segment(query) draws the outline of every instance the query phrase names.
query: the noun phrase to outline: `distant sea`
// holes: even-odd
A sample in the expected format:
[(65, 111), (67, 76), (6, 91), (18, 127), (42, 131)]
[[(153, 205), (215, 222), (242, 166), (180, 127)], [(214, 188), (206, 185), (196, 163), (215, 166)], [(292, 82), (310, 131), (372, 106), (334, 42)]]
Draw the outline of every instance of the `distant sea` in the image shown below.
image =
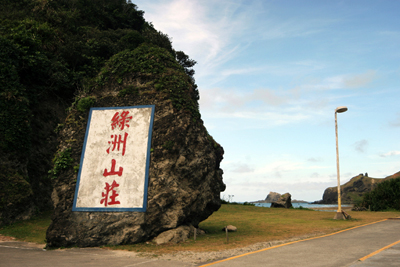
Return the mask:
[[(336, 210), (331, 208), (335, 208), (339, 205), (335, 204), (319, 204), (301, 203), (292, 203), (292, 206), (295, 208), (299, 208), (300, 206), (304, 208), (314, 209), (328, 211), (332, 212), (336, 212)], [(271, 205), (271, 203), (255, 203), (254, 202), (255, 206), (261, 207), (265, 207), (269, 208)], [(343, 205), (343, 204), (340, 206), (345, 207), (352, 207), (352, 205)]]

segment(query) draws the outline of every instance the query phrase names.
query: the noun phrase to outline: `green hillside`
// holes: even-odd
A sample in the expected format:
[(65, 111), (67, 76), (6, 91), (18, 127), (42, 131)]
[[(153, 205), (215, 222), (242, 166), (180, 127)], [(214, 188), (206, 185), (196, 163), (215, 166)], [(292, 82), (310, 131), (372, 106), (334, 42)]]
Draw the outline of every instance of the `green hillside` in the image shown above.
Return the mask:
[[(96, 84), (102, 81), (101, 73), (106, 75), (108, 71), (118, 71), (122, 73), (128, 69), (122, 69), (124, 55), (136, 55), (141, 65), (129, 66), (130, 70), (143, 71), (140, 67), (151, 68), (151, 56), (140, 56), (141, 51), (162, 53), (156, 57), (160, 60), (174, 61), (186, 74), (193, 95), (198, 99), (198, 91), (193, 78), (194, 72), (192, 68), (196, 63), (183, 52), (174, 50), (168, 35), (156, 30), (151, 23), (146, 22), (141, 11), (131, 1), (121, 0), (1, 0), (0, 5), (0, 186), (0, 224), (8, 224), (18, 219), (26, 219), (37, 213), (51, 208), (52, 177), (54, 173), (54, 164), (62, 168), (65, 163), (56, 156), (57, 133), (66, 117), (66, 109), (72, 105), (77, 105), (87, 109), (92, 103), (90, 99), (80, 100), (81, 96)], [(196, 111), (199, 119), (198, 107), (193, 105), (183, 107)], [(161, 81), (161, 86), (171, 81)]]
[[(341, 185), (341, 200), (343, 204), (352, 204), (361, 202), (362, 199), (365, 194), (372, 191), (378, 184), (384, 181), (394, 179), (400, 177), (400, 171), (394, 174), (383, 178), (374, 178), (370, 177), (366, 174), (360, 174), (354, 177), (349, 181), (343, 185)], [(325, 204), (336, 204), (338, 197), (337, 190), (337, 186), (333, 186), (326, 189), (323, 195), (323, 199), (318, 203)]]

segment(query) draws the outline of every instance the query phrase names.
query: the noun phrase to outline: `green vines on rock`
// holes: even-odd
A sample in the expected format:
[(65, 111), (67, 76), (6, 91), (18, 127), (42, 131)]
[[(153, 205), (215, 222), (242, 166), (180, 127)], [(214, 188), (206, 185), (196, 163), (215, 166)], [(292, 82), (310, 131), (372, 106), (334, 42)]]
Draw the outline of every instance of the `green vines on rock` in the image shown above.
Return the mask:
[[(133, 50), (125, 50), (115, 55), (108, 60), (95, 80), (96, 83), (103, 85), (109, 82), (116, 82), (120, 84), (126, 75), (134, 73), (142, 75), (153, 75), (162, 74), (167, 66), (170, 67), (180, 69), (183, 71), (183, 67), (178, 64), (173, 56), (167, 51), (165, 49), (147, 44), (143, 44)], [(111, 76), (113, 80), (110, 80)]]
[(83, 112), (89, 109), (92, 107), (96, 100), (94, 97), (88, 96), (89, 97), (84, 97), (80, 99), (77, 103), (76, 108), (78, 111)]
[(62, 171), (67, 169), (72, 166), (73, 160), (71, 157), (71, 148), (67, 148), (67, 149), (58, 152), (54, 158), (53, 161), (54, 166), (52, 170), (49, 171), (50, 176), (52, 179), (56, 179), (61, 172)]
[(219, 147), (221, 145), (215, 141), (213, 137), (209, 134), (208, 133), (207, 137), (210, 144), (211, 145), (215, 148)]
[(200, 119), (200, 115), (197, 102), (197, 99), (192, 99), (194, 98), (190, 91), (195, 92), (194, 86), (187, 78), (186, 74), (179, 71), (174, 70), (170, 70), (169, 72), (164, 74), (156, 81), (155, 86), (156, 90), (168, 93), (173, 105), (177, 110), (186, 109), (190, 111), (192, 115), (195, 120)]
[(137, 88), (132, 85), (129, 86), (119, 91), (118, 95), (119, 97), (123, 97), (127, 95), (138, 95), (139, 93), (139, 92), (138, 88)]
[[(200, 119), (200, 114), (198, 104), (199, 97), (197, 87), (193, 79), (186, 74), (184, 69), (176, 60), (170, 52), (163, 48), (145, 43), (133, 50), (125, 50), (115, 55), (108, 60), (97, 77), (94, 81), (100, 87), (114, 84), (123, 85), (126, 79), (136, 78), (143, 82), (148, 86), (153, 85), (157, 92), (163, 92), (168, 94), (173, 106), (177, 110), (187, 109), (192, 115), (194, 121)], [(127, 95), (140, 95), (139, 88), (131, 85), (120, 89), (118, 96), (123, 97)]]

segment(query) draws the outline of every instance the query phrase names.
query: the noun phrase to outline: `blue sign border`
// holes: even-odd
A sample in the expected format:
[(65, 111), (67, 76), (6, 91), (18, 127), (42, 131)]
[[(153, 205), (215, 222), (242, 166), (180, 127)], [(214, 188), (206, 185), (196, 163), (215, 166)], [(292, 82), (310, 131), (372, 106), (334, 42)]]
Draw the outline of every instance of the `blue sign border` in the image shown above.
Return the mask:
[(81, 168), (79, 169), (73, 203), (72, 211), (85, 212), (145, 212), (147, 209), (148, 182), (150, 159), (151, 146), (153, 123), (154, 121), (155, 105), (143, 105), (139, 106), (134, 106), (112, 107), (106, 107), (90, 108), (87, 126), (81, 156), (80, 165), (82, 168), (86, 148), (86, 144), (89, 132), (90, 125), (92, 113), (95, 110), (119, 109), (146, 108), (151, 108), (151, 116), (150, 120), (148, 137), (147, 152), (144, 190), (143, 203), (142, 208), (100, 208), (80, 207), (76, 207), (76, 203), (78, 194), (81, 175)]

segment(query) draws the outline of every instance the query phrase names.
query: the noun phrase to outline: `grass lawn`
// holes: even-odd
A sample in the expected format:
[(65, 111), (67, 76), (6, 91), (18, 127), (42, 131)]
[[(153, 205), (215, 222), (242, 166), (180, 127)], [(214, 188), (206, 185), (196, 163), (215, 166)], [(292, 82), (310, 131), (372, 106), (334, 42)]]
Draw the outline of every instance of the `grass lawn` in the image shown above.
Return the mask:
[(29, 220), (17, 222), (11, 225), (7, 226), (0, 227), (0, 235), (7, 236), (15, 237), (16, 239), (21, 241), (32, 242), (40, 244), (44, 244), (46, 243), (45, 239), (46, 231), (49, 226), (51, 222), (51, 216), (52, 212), (47, 212), (40, 215)]
[[(151, 242), (130, 245), (106, 246), (112, 249), (121, 249), (139, 252), (148, 252), (157, 254), (162, 253), (168, 253), (180, 251), (216, 251), (247, 246), (259, 242), (266, 242), (300, 237), (315, 236), (326, 234), (360, 225), (366, 224), (389, 218), (400, 217), (400, 212), (347, 212), (352, 216), (352, 220), (333, 220), (334, 212), (315, 211), (304, 209), (278, 209), (250, 206), (224, 204), (220, 209), (200, 224), (200, 228), (204, 229), (207, 233), (206, 235), (198, 236), (196, 241), (190, 239), (185, 242), (178, 244), (155, 245)], [(46, 214), (42, 216), (28, 221), (16, 223), (10, 226), (0, 228), (0, 234), (15, 237), (20, 240), (45, 244), (45, 232), (50, 222), (50, 214)], [(233, 233), (229, 233), (229, 243), (226, 242), (226, 234), (222, 230), (223, 227), (230, 224), (236, 226), (239, 230)]]

